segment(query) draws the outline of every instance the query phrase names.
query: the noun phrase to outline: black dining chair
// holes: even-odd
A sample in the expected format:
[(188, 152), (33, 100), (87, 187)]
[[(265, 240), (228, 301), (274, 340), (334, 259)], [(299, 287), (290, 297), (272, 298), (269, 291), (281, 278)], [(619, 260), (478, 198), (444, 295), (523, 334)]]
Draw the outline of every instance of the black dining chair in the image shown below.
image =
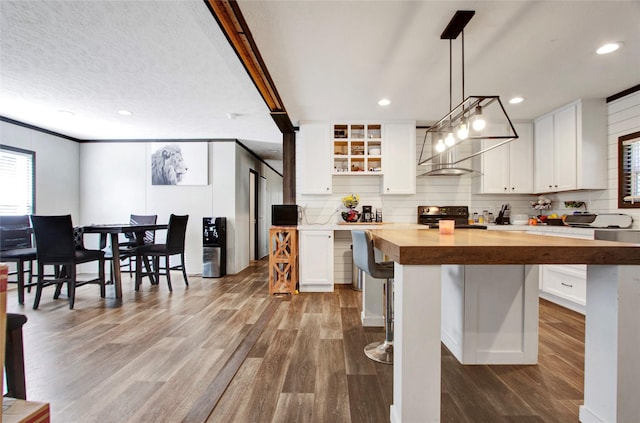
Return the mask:
[[(139, 247), (139, 242), (136, 238), (136, 233), (125, 233), (127, 241), (120, 243), (120, 250), (119, 248), (121, 270), (127, 270), (130, 276), (132, 275), (135, 270), (134, 266), (136, 257), (135, 248)], [(129, 223), (133, 225), (141, 225), (156, 224), (157, 220), (157, 215), (139, 215), (131, 214)], [(144, 233), (142, 245), (155, 244), (155, 230), (149, 230)], [(150, 272), (152, 268), (149, 267), (146, 269)], [(146, 265), (150, 266), (150, 263), (145, 263)]]
[[(188, 286), (188, 280), (185, 265), (185, 260), (184, 256), (186, 231), (188, 219), (188, 215), (182, 216), (171, 214), (169, 219), (167, 231), (166, 243), (162, 244), (155, 244), (143, 245), (136, 248), (136, 273), (135, 290), (138, 291), (143, 277), (155, 277), (155, 282), (158, 283), (160, 275), (166, 275), (169, 291), (172, 291), (170, 270), (181, 270), (184, 278), (185, 285)], [(143, 262), (149, 258), (152, 258), (153, 262), (152, 271), (143, 272), (142, 267)], [(180, 255), (180, 265), (170, 266), (170, 257), (175, 255)], [(164, 267), (161, 266), (160, 257), (164, 257)]]
[[(32, 215), (31, 219), (35, 236), (38, 268), (37, 288), (33, 308), (37, 310), (41, 298), (42, 290), (45, 286), (56, 285), (54, 300), (59, 297), (63, 284), (67, 284), (69, 303), (70, 310), (74, 307), (76, 288), (86, 284), (99, 284), (101, 297), (105, 298), (105, 255), (103, 251), (86, 249), (81, 244), (77, 245), (74, 235), (71, 215), (53, 216), (40, 216)], [(98, 278), (81, 281), (77, 281), (77, 271), (76, 266), (81, 263), (91, 262), (98, 261)], [(52, 277), (44, 274), (45, 266), (53, 266), (57, 269)]]
[[(36, 259), (36, 250), (32, 244), (32, 231), (30, 221), (28, 215), (10, 216), (0, 216), (0, 262), (16, 263), (16, 270), (9, 273), (9, 276), (16, 276), (15, 280), (9, 280), (10, 283), (17, 283), (18, 295), (18, 300), (20, 304), (24, 304), (24, 289), (36, 285), (32, 282), (33, 272), (33, 263)], [(27, 277), (25, 280), (25, 273)]]

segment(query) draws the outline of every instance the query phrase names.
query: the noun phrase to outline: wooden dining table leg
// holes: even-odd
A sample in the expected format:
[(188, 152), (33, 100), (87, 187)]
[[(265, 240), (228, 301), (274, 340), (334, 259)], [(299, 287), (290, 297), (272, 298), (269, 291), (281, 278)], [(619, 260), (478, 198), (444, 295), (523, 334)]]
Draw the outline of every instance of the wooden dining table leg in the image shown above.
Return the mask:
[(122, 292), (121, 271), (120, 264), (119, 241), (119, 233), (111, 233), (111, 244), (113, 260), (113, 275), (112, 273), (114, 288), (115, 286), (115, 297), (118, 299), (122, 298)]

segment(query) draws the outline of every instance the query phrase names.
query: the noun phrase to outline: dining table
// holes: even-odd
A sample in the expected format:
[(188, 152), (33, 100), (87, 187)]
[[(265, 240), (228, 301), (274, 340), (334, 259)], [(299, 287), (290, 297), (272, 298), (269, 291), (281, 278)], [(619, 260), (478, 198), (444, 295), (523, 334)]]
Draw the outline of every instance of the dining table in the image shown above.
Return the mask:
[(391, 423), (420, 423), (440, 421), (441, 393), (441, 357), (442, 267), (449, 264), (468, 265), (494, 265), (587, 264), (587, 288), (584, 381), (584, 402), (579, 409), (580, 422), (636, 422), (640, 413), (640, 359), (640, 244), (536, 235), (520, 231), (509, 232), (456, 229), (453, 234), (445, 235), (435, 231), (375, 229), (372, 231), (374, 246), (394, 261), (394, 339), (393, 394), (390, 416)]
[(92, 224), (83, 227), (83, 232), (86, 233), (100, 234), (102, 236), (110, 235), (113, 265), (113, 270), (112, 279), (115, 289), (115, 297), (118, 299), (122, 298), (122, 281), (120, 263), (120, 248), (119, 235), (126, 233), (134, 233), (137, 245), (143, 245), (144, 241), (144, 235), (146, 231), (165, 230), (168, 228), (168, 224)]

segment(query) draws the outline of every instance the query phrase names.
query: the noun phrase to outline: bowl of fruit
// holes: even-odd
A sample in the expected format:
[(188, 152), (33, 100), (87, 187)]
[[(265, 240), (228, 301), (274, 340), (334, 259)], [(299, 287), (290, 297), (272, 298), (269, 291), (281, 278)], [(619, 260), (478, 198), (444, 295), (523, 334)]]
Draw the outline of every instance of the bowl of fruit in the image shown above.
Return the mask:
[(360, 216), (360, 212), (359, 212), (351, 207), (348, 211), (345, 211), (341, 213), (342, 217), (345, 222), (356, 222), (359, 220)]

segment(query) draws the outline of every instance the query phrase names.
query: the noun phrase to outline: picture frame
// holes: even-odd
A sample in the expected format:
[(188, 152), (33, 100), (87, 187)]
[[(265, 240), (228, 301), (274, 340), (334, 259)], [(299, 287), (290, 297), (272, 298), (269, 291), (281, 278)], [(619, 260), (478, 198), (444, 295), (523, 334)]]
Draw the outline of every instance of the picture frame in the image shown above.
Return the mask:
[(208, 185), (208, 143), (204, 142), (182, 142), (169, 141), (165, 142), (150, 143), (150, 159), (151, 185)]

